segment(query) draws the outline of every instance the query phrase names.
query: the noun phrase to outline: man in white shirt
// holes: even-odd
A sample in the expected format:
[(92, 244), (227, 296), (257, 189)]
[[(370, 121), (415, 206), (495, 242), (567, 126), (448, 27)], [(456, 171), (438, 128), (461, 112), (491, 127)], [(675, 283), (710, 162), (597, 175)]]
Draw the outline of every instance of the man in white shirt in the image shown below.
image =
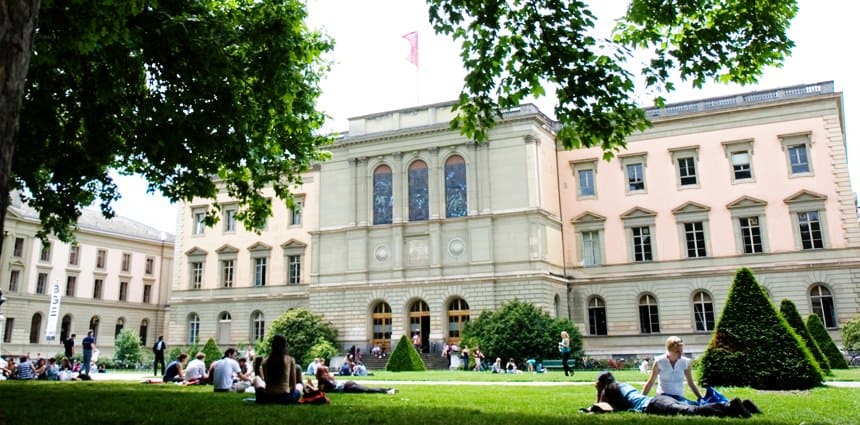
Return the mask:
[(225, 352), (224, 357), (220, 360), (212, 364), (210, 368), (210, 374), (215, 392), (224, 392), (237, 391), (233, 383), (237, 380), (248, 380), (248, 376), (242, 373), (237, 359), (238, 353), (235, 348), (228, 348)]
[(190, 361), (187, 366), (185, 372), (185, 382), (190, 385), (204, 383), (207, 378), (207, 373), (204, 360), (206, 355), (204, 353), (200, 352), (196, 354), (195, 359)]

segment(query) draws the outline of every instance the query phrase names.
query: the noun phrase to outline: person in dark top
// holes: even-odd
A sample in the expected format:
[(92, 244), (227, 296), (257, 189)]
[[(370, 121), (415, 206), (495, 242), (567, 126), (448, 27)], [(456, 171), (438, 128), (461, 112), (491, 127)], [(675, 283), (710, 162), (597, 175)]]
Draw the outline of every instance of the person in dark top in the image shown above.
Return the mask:
[[(159, 376), (165, 374), (165, 361), (164, 354), (166, 349), (166, 345), (163, 340), (163, 336), (159, 336), (156, 342), (153, 347), (154, 359), (154, 375)], [(159, 364), (160, 368), (161, 373), (159, 373)]]
[(167, 383), (170, 382), (183, 382), (185, 375), (183, 368), (188, 358), (188, 354), (182, 352), (177, 358), (177, 359), (169, 363), (167, 366), (165, 374), (163, 376), (163, 382)]
[(64, 348), (64, 353), (65, 357), (71, 359), (74, 355), (75, 342), (76, 334), (70, 334), (72, 335), (63, 342)]
[(365, 387), (353, 381), (347, 381), (343, 383), (338, 383), (325, 365), (320, 365), (317, 369), (316, 373), (317, 381), (317, 389), (324, 392), (360, 393), (381, 393), (394, 394), (398, 391), (393, 388), (377, 388)]
[(85, 375), (89, 375), (92, 359), (93, 351), (97, 349), (95, 345), (94, 332), (91, 328), (87, 334), (87, 336), (83, 338), (82, 342), (83, 356), (83, 362), (82, 362), (80, 374)]

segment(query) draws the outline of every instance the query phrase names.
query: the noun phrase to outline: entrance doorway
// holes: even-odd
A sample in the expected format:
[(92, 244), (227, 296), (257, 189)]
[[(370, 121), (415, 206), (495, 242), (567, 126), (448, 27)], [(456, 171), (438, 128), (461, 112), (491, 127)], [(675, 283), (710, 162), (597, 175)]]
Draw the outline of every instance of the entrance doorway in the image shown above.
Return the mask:
[(429, 307), (425, 301), (421, 300), (416, 300), (410, 307), (409, 317), (410, 329), (410, 337), (416, 333), (419, 335), (421, 343), (419, 349), (420, 352), (425, 353), (429, 353), (430, 315)]

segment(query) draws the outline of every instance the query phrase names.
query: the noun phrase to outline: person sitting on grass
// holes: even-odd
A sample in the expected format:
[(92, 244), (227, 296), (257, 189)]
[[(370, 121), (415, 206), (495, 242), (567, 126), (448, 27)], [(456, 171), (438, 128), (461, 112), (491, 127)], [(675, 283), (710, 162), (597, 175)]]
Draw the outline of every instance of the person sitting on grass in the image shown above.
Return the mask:
[(270, 354), (262, 364), (258, 371), (265, 385), (255, 387), (256, 399), (256, 404), (293, 404), (298, 402), (301, 396), (301, 392), (296, 385), (301, 382), (302, 374), (293, 357), (288, 354), (288, 347), (286, 339), (283, 335), (277, 334), (272, 337)]
[(241, 369), (237, 361), (238, 353), (235, 348), (228, 348), (221, 359), (215, 362), (210, 365), (209, 374), (214, 387), (214, 392), (231, 392), (244, 391), (244, 388), (239, 388), (234, 382), (249, 379), (241, 373)]
[(162, 380), (166, 383), (177, 382), (184, 382), (185, 373), (183, 367), (187, 361), (189, 356), (185, 353), (180, 353), (177, 359), (169, 363), (166, 368), (165, 373)]
[[(654, 397), (646, 396), (630, 384), (617, 382), (611, 372), (606, 371), (599, 374), (595, 383), (596, 393), (596, 401), (600, 406), (603, 402), (611, 407), (610, 411), (632, 411), (656, 415), (712, 416), (717, 417), (736, 417), (749, 418), (752, 413), (762, 413), (752, 401), (735, 398), (728, 403), (712, 403), (694, 406), (665, 395), (658, 395)], [(588, 409), (582, 409), (592, 413), (605, 412), (605, 409), (597, 409), (593, 406)]]
[(491, 368), (492, 372), (492, 373), (496, 373), (501, 374), (499, 373), (504, 373), (504, 369), (502, 367), (501, 360), (502, 359), (497, 357)]
[(509, 374), (513, 374), (522, 373), (518, 369), (516, 364), (513, 358), (510, 358), (505, 367), (505, 373)]
[(353, 368), (354, 368), (352, 363), (350, 360), (346, 359), (342, 364), (339, 372), (338, 375), (343, 376), (351, 376), (353, 373)]
[(195, 357), (195, 359), (188, 362), (185, 372), (185, 385), (197, 385), (204, 384), (207, 379), (207, 372), (204, 360), (206, 356), (204, 352), (198, 352)]
[(393, 388), (379, 388), (365, 387), (353, 381), (348, 381), (341, 383), (337, 382), (326, 366), (320, 365), (317, 369), (316, 378), (317, 376), (317, 383), (316, 387), (321, 391), (326, 392), (359, 393), (381, 393), (394, 394), (398, 391)]

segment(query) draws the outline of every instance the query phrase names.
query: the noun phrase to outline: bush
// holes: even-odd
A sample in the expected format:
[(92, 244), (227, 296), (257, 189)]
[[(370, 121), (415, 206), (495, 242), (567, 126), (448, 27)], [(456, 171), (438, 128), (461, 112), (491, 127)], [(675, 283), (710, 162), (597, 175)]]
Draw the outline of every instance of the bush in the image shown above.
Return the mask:
[(532, 304), (515, 299), (503, 304), (497, 311), (483, 311), (478, 318), (467, 323), (463, 335), (463, 344), (472, 347), (478, 345), (488, 360), (499, 357), (505, 360), (513, 357), (519, 364), (529, 358), (542, 359), (557, 359), (561, 357), (558, 347), (561, 331), (567, 330), (570, 336), (571, 360), (574, 361), (582, 356), (582, 336), (569, 319), (553, 319), (549, 314)]
[(847, 350), (856, 351), (860, 350), (860, 315), (847, 322), (842, 329), (842, 343)]
[(323, 359), (323, 363), (328, 364), (332, 357), (334, 357), (338, 352), (336, 347), (328, 341), (320, 337), (311, 348), (306, 356), (306, 358), (302, 359), (302, 365), (308, 365), (316, 358)]
[(830, 369), (829, 363), (826, 357), (810, 334), (806, 325), (798, 312), (794, 303), (787, 299), (782, 299), (780, 307), (780, 311), (787, 322), (798, 334), (803, 340), (817, 362), (821, 368), (825, 373), (829, 373)]
[(848, 369), (848, 364), (830, 336), (819, 316), (815, 314), (811, 314), (807, 319), (807, 326), (813, 339), (814, 339), (828, 360), (829, 364), (832, 369)]
[(389, 371), (397, 372), (402, 371), (422, 371), (426, 370), (424, 363), (419, 354), (414, 347), (409, 339), (406, 335), (402, 335), (395, 348), (390, 355), (387, 363), (385, 369)]
[(311, 348), (320, 339), (327, 341), (332, 345), (336, 345), (337, 330), (320, 315), (315, 314), (306, 308), (296, 308), (289, 310), (275, 320), (263, 339), (257, 342), (256, 347), (257, 356), (266, 356), (271, 345), (271, 336), (278, 334), (285, 335), (290, 353), (295, 359), (306, 359)]
[[(201, 351), (206, 355), (204, 363), (208, 371), (208, 369), (212, 362), (219, 360), (223, 357), (223, 352), (216, 343), (214, 339), (210, 337), (204, 346)], [(195, 347), (191, 347), (195, 350), (187, 352), (192, 360), (195, 357), (198, 351)]]
[(758, 389), (782, 390), (797, 389), (807, 389), (821, 385), (823, 378), (821, 370), (802, 340), (777, 311), (749, 269), (741, 268), (736, 274), (725, 305), (708, 346), (701, 359), (701, 382), (703, 386), (748, 386)]
[(140, 344), (140, 339), (136, 331), (129, 329), (122, 329), (115, 339), (115, 347), (114, 360), (112, 366), (125, 369), (133, 369), (142, 361), (142, 352)]

